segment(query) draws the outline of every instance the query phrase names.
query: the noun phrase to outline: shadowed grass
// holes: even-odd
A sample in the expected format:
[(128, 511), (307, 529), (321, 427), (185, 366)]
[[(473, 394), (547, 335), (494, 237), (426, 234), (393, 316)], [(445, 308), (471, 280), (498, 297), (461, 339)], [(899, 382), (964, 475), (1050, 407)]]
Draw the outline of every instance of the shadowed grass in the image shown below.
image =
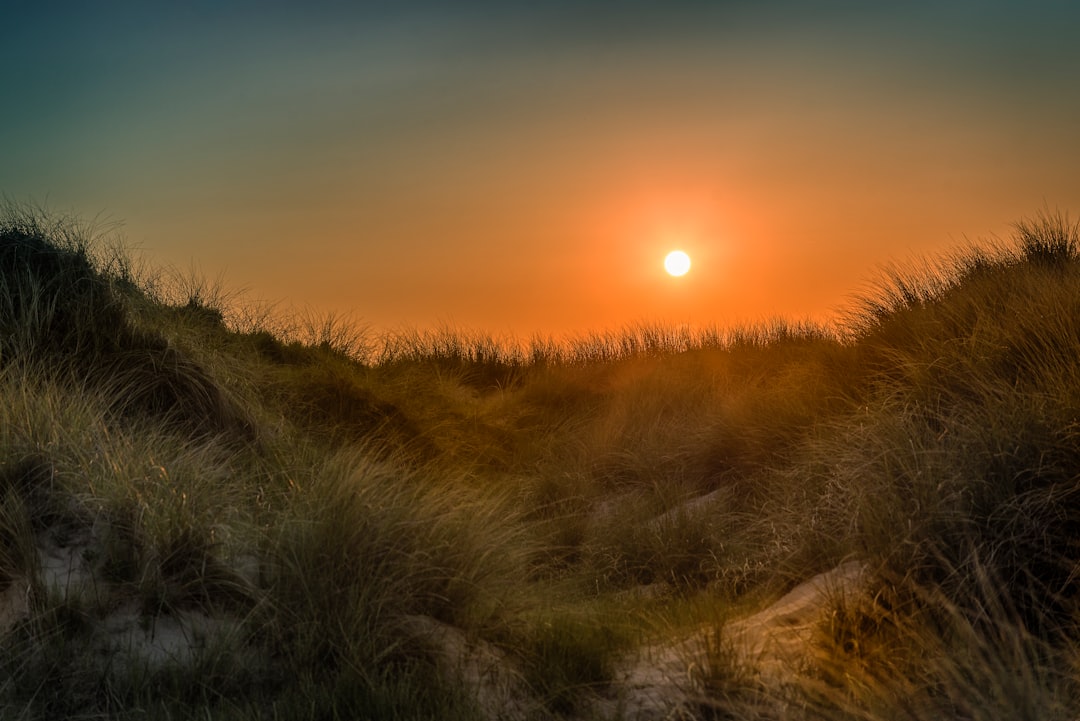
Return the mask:
[[(701, 610), (724, 603), (743, 610), (844, 559), (861, 558), (877, 573), (866, 596), (838, 599), (816, 635), (816, 655), (781, 688), (765, 688), (718, 633), (695, 713), (702, 718), (974, 719), (1075, 717), (1080, 510), (1080, 263), (1077, 225), (1051, 214), (1018, 223), (1013, 245), (975, 246), (923, 265), (888, 271), (836, 328), (780, 321), (729, 331), (643, 324), (569, 339), (506, 339), (449, 329), (377, 337), (345, 320), (247, 310), (219, 283), (149, 270), (74, 221), (9, 207), (0, 223), (0, 494), (0, 706), (13, 717), (490, 718), (514, 714), (491, 705), (496, 692), (445, 670), (446, 648), (417, 628), (449, 627), (468, 653), (495, 648), (534, 717), (589, 717), (596, 699), (617, 698), (620, 663), (650, 624), (681, 613), (686, 628), (717, 617)], [(167, 663), (159, 659), (169, 628), (188, 635)], [(196, 642), (198, 624), (221, 631), (218, 643)]]

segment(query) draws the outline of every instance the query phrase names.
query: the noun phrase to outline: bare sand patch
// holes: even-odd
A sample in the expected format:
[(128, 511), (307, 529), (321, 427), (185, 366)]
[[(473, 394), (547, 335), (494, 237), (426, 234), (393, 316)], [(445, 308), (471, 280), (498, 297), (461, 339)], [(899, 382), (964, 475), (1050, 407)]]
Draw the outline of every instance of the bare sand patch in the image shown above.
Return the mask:
[(619, 716), (630, 721), (661, 721), (695, 717), (691, 710), (705, 698), (718, 643), (724, 644), (723, 652), (732, 654), (730, 660), (763, 685), (780, 686), (790, 682), (813, 655), (813, 635), (836, 595), (856, 592), (866, 580), (865, 564), (853, 560), (807, 580), (761, 611), (723, 624), (703, 624), (683, 636), (641, 648), (627, 658), (613, 688), (613, 698), (601, 702), (601, 712)]

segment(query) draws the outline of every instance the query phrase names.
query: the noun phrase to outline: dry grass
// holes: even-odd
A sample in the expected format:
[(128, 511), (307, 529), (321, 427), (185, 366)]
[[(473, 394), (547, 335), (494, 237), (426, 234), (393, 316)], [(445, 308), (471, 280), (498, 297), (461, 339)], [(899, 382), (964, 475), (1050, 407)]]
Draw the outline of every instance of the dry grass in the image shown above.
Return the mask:
[[(817, 660), (782, 690), (763, 687), (716, 636), (701, 718), (975, 719), (1075, 717), (1080, 403), (1080, 266), (1077, 225), (1046, 215), (1018, 224), (1015, 244), (966, 249), (939, 261), (887, 273), (836, 329), (781, 322), (730, 331), (642, 325), (577, 338), (518, 341), (453, 330), (377, 337), (341, 318), (283, 317), (191, 275), (157, 273), (77, 223), (32, 209), (6, 208), (0, 227), (0, 594), (23, 587), (25, 608), (1, 629), (0, 707), (19, 718), (159, 716), (245, 718), (476, 718), (478, 701), (440, 672), (440, 650), (415, 630), (423, 617), (497, 652), (523, 681), (534, 717), (588, 715), (616, 681), (619, 656), (659, 619), (720, 603), (745, 605), (855, 556), (879, 571), (867, 597), (840, 598), (820, 630)], [(124, 617), (129, 635), (191, 622), (232, 624), (229, 642), (186, 651), (185, 662), (153, 667), (102, 645)], [(56, 557), (69, 560), (93, 591), (54, 587)]]

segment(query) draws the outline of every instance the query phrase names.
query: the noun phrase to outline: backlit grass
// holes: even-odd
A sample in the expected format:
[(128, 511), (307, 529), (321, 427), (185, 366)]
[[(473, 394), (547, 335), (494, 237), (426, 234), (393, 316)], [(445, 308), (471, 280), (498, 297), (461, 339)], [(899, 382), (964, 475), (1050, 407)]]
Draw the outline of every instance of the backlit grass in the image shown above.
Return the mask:
[(10, 205), (0, 218), (0, 692), (4, 718), (602, 718), (620, 715), (620, 672), (636, 645), (752, 609), (801, 581), (851, 558), (865, 561), (873, 579), (863, 594), (837, 599), (815, 635), (815, 659), (780, 689), (761, 684), (714, 627), (710, 667), (696, 670), (694, 713), (702, 718), (974, 719), (1077, 716), (1077, 575), (1080, 559), (1080, 268), (1077, 225), (1051, 214), (1018, 223), (1015, 239), (888, 271), (834, 328), (782, 321), (731, 330), (638, 325), (576, 338), (516, 340), (453, 329), (379, 337), (349, 321), (247, 306), (220, 283), (154, 269), (73, 220)]

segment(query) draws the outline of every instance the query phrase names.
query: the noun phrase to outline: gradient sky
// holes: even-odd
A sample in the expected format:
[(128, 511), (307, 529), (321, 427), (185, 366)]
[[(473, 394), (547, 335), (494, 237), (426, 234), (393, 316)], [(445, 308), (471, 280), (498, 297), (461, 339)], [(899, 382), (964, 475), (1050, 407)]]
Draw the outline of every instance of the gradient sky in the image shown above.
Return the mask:
[[(316, 2), (6, 3), (0, 57), (0, 192), (10, 199), (122, 223), (123, 236), (155, 264), (199, 269), (253, 299), (345, 315), (379, 330), (447, 325), (517, 336), (576, 333), (647, 321), (733, 324), (773, 317), (828, 319), (886, 263), (947, 250), (981, 238), (1009, 236), (1011, 223), (1049, 208), (1080, 216), (1080, 4), (1072, 2), (471, 2)], [(663, 274), (662, 256), (676, 246), (691, 254), (695, 267), (681, 280)]]

